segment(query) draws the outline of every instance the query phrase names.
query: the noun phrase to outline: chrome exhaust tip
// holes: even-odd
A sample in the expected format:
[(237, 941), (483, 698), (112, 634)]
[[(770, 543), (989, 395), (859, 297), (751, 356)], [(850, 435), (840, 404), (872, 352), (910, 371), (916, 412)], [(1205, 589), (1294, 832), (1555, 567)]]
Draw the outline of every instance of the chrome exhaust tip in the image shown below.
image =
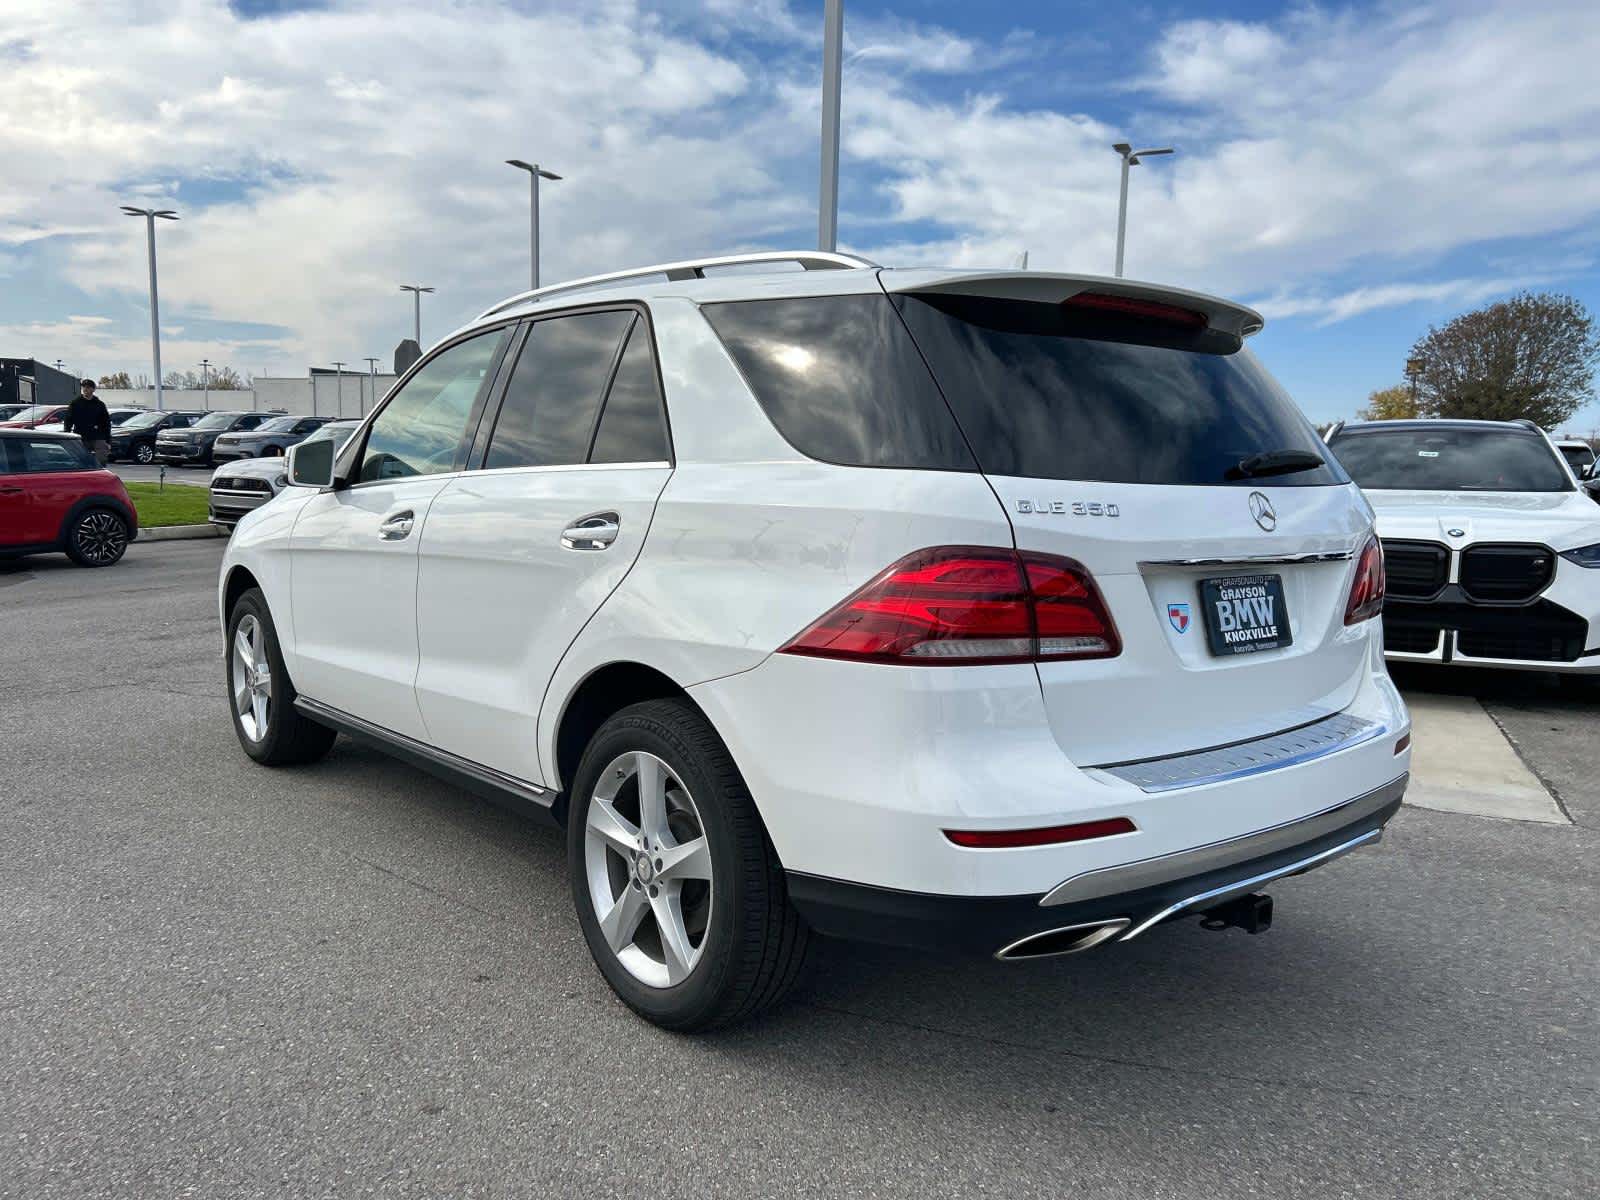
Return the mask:
[(1072, 954), (1086, 951), (1113, 939), (1133, 923), (1129, 917), (1120, 917), (1062, 927), (1031, 934), (1007, 945), (995, 952), (994, 956), (998, 961), (1011, 962)]

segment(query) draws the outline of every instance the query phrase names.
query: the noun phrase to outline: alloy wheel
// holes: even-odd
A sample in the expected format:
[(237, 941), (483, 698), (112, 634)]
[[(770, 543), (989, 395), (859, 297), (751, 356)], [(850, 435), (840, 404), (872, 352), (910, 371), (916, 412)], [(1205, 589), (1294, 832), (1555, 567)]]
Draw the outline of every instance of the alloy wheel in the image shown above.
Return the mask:
[(123, 521), (113, 513), (99, 510), (85, 515), (79, 524), (75, 536), (78, 549), (84, 560), (96, 564), (108, 564), (117, 561), (126, 549), (127, 541), (127, 528)]
[(700, 814), (688, 789), (665, 761), (645, 751), (630, 751), (615, 758), (602, 770), (589, 804), (584, 835), (585, 868), (590, 897), (601, 934), (621, 965), (639, 982), (654, 988), (674, 987), (690, 975), (705, 949), (714, 894), (711, 855)]
[(147, 444), (139, 444), (135, 450), (135, 458), (141, 464), (147, 465), (153, 462), (155, 456), (153, 447)]
[(271, 669), (266, 647), (264, 630), (256, 615), (245, 614), (236, 628), (232, 653), (232, 686), (235, 709), (242, 729), (252, 742), (259, 742), (265, 737), (268, 727), (271, 699)]

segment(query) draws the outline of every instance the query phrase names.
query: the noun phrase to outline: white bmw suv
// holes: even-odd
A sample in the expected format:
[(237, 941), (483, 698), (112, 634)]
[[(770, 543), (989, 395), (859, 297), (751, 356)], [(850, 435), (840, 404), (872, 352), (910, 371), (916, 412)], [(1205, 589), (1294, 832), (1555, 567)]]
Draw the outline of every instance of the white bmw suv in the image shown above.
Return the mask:
[(245, 752), (269, 766), (318, 758), (342, 731), (565, 827), (577, 917), (601, 972), (634, 1011), (672, 1029), (700, 1029), (752, 1014), (784, 994), (817, 933), (1024, 959), (1130, 940), (1180, 916), (1259, 931), (1271, 918), (1263, 887), (1377, 840), (1407, 786), (1409, 717), (1385, 670), (1379, 618), (1385, 575), (1370, 508), (1291, 402), (1243, 346), (1258, 314), (1209, 296), (1128, 281), (1037, 273), (882, 269), (849, 256), (805, 252), (680, 263), (566, 284), (507, 300), (429, 351), (336, 456), (329, 441), (292, 449), (286, 492), (240, 522), (222, 565), (219, 595), (233, 721)]
[(1600, 676), (1600, 512), (1589, 492), (1597, 484), (1577, 482), (1560, 452), (1534, 422), (1424, 419), (1353, 423), (1329, 430), (1329, 445), (1374, 505), (1389, 572), (1389, 599), (1384, 624), (1389, 659), (1553, 672), (1579, 682)]

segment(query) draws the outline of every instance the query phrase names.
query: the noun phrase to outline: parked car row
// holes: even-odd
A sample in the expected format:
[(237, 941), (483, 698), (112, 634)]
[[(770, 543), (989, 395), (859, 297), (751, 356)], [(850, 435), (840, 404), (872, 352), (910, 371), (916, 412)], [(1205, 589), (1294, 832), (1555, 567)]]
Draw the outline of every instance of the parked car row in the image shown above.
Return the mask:
[[(236, 458), (216, 468), (209, 485), (209, 515), (212, 523), (231, 530), (241, 518), (274, 497), (287, 485), (286, 460), (282, 457), (283, 447), (318, 440), (333, 441), (336, 453), (360, 425), (360, 421), (288, 417), (264, 424), (253, 434), (235, 436), (255, 438), (255, 442), (247, 447), (241, 444), (222, 447), (219, 442), (216, 452), (219, 458)], [(317, 423), (302, 433), (297, 427), (309, 421)], [(242, 452), (247, 448), (257, 452), (254, 458)], [(266, 426), (275, 424), (281, 427), (271, 431)]]

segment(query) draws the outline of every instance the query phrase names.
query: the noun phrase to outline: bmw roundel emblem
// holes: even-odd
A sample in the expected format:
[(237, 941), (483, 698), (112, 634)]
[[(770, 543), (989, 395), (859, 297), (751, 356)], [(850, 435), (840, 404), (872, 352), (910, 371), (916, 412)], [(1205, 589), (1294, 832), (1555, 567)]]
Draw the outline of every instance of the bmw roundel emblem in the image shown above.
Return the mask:
[(1465, 530), (1461, 528), (1451, 528), (1446, 531), (1449, 536), (1457, 538), (1465, 537)]
[(1269, 532), (1275, 530), (1277, 519), (1275, 511), (1268, 497), (1260, 491), (1252, 491), (1248, 498), (1250, 512), (1257, 525), (1264, 531)]

